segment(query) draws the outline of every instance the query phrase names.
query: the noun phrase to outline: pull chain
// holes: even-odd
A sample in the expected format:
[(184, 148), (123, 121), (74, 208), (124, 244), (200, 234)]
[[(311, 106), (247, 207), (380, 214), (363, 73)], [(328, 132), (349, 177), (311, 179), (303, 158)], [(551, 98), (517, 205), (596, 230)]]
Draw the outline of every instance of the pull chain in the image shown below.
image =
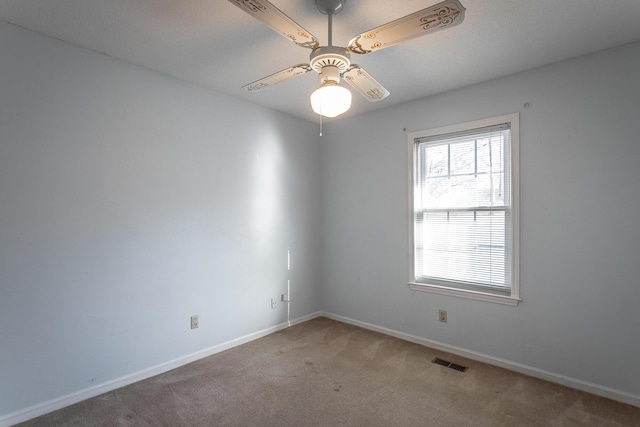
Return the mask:
[(320, 119), (320, 131), (319, 136), (323, 136), (322, 129), (322, 115), (319, 115)]

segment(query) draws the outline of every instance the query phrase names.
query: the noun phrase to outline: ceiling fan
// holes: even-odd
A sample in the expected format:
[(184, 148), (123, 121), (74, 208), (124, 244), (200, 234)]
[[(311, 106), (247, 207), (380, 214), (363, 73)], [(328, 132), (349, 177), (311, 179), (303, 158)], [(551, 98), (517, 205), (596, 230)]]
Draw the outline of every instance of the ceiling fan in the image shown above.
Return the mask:
[(351, 104), (351, 92), (338, 84), (342, 78), (370, 102), (380, 101), (390, 94), (385, 88), (360, 66), (350, 63), (350, 53), (365, 54), (391, 46), (430, 33), (459, 24), (463, 21), (465, 9), (458, 0), (446, 0), (439, 3), (357, 35), (351, 39), (346, 48), (332, 45), (332, 16), (342, 11), (346, 0), (314, 0), (319, 11), (328, 16), (328, 46), (320, 46), (317, 39), (267, 0), (228, 0), (241, 9), (299, 46), (311, 49), (309, 64), (298, 64), (243, 86), (246, 91), (258, 91), (313, 70), (319, 74), (320, 87), (311, 96), (312, 109), (318, 114), (327, 117), (336, 117), (349, 109)]

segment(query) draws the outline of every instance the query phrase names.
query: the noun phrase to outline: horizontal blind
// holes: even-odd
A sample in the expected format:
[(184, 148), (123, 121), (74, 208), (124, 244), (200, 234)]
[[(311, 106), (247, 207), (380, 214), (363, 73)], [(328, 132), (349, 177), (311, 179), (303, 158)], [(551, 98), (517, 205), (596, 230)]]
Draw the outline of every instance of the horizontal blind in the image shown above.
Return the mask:
[(511, 286), (510, 255), (511, 200), (510, 175), (510, 127), (507, 123), (474, 130), (419, 138), (414, 141), (414, 230), (415, 276), (417, 281), (438, 285), (508, 294)]

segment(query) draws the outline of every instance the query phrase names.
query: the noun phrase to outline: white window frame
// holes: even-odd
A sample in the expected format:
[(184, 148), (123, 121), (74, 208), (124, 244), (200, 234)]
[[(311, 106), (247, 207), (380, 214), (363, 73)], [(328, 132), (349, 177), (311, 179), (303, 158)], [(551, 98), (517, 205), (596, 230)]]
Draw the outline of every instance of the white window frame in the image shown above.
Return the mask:
[[(495, 117), (409, 133), (408, 138), (409, 165), (408, 169), (409, 197), (409, 286), (412, 290), (428, 292), (515, 306), (520, 302), (519, 283), (519, 155), (519, 113), (515, 113)], [(439, 284), (419, 283), (415, 279), (414, 204), (414, 167), (415, 143), (422, 138), (439, 135), (443, 135), (479, 129), (509, 122), (511, 129), (511, 204), (512, 215), (511, 246), (512, 250), (511, 281), (511, 292), (509, 296), (501, 295), (473, 290), (444, 286)]]

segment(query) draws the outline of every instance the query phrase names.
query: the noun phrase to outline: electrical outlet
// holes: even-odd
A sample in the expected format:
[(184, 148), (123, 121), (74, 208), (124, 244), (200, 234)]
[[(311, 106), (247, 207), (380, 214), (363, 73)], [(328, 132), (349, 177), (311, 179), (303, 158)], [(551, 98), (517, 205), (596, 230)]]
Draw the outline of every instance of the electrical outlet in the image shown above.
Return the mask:
[(199, 320), (198, 315), (193, 315), (192, 317), (191, 315), (190, 321), (191, 329), (195, 329), (199, 327)]
[(273, 298), (271, 298), (271, 308), (274, 309), (277, 307), (277, 299)]
[(283, 293), (281, 296), (281, 301), (284, 302), (289, 302), (289, 294), (287, 293)]
[(439, 320), (440, 322), (447, 323), (447, 311), (445, 310), (440, 309), (438, 312)]

